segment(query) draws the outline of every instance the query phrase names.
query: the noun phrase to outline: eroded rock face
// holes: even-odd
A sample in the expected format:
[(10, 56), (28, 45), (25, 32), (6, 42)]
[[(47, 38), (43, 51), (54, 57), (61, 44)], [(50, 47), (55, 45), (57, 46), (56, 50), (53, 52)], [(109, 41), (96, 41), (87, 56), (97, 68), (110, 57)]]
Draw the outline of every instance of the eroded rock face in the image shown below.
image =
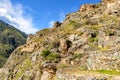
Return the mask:
[(93, 5), (84, 5), (81, 7), (81, 11), (78, 11), (67, 15), (66, 19), (64, 20), (62, 24), (58, 22), (55, 23), (54, 28), (45, 29), (37, 32), (36, 34), (32, 35), (28, 38), (28, 40), (27, 44), (16, 49), (12, 54), (2, 69), (0, 69), (0, 79), (11, 80), (120, 80), (120, 49), (120, 17), (119, 15), (120, 11), (119, 7), (120, 3), (116, 2), (110, 3), (111, 0), (103, 0), (102, 2), (107, 3), (105, 4), (101, 3)]

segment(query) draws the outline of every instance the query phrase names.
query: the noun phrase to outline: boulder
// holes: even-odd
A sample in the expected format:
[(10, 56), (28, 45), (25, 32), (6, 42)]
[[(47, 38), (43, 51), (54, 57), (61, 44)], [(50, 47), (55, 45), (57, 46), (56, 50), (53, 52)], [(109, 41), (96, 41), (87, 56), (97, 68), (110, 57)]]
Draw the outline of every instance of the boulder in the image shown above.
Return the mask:
[(46, 71), (52, 74), (55, 74), (56, 72), (56, 64), (54, 62), (47, 60), (49, 61), (42, 62), (42, 67), (43, 71)]

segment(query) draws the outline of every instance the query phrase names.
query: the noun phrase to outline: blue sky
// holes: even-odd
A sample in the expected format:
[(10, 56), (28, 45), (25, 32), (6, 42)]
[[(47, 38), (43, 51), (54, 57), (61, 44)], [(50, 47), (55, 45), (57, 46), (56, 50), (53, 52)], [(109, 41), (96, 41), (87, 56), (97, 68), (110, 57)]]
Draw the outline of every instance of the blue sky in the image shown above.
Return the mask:
[(51, 27), (54, 22), (57, 21), (62, 21), (65, 17), (66, 14), (77, 11), (80, 7), (80, 5), (88, 3), (97, 3), (101, 1), (99, 0), (70, 0), (71, 1), (67, 0), (33, 0), (35, 1), (31, 0), (0, 0), (0, 19), (1, 19), (11, 24), (12, 25), (13, 25), (17, 28), (29, 34), (30, 33), (34, 33), (39, 30), (45, 28)]

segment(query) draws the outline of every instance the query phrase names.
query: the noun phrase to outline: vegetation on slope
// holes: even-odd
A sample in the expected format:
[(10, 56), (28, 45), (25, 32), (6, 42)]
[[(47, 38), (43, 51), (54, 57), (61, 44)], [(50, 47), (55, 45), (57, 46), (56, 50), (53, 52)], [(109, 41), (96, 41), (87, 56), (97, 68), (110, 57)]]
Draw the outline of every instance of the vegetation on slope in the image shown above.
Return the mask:
[(6, 61), (7, 59), (10, 55), (13, 50), (17, 47), (23, 44), (25, 44), (27, 36), (26, 34), (18, 30), (12, 26), (2, 21), (0, 21), (0, 67), (2, 67)]

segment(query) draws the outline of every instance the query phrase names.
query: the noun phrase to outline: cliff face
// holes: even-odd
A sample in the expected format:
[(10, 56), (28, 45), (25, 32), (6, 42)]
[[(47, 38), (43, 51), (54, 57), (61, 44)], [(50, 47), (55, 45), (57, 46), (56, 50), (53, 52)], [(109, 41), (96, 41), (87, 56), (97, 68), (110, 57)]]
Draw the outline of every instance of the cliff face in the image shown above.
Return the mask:
[(12, 54), (2, 69), (1, 67), (0, 74), (0, 79), (11, 80), (120, 80), (120, 1), (118, 0), (102, 0), (102, 2), (98, 4), (88, 4), (81, 6), (80, 10), (76, 12), (66, 15), (66, 19), (62, 23), (56, 22), (53, 28), (46, 29), (39, 31), (35, 34), (34, 35), (30, 35), (27, 40), (27, 44), (23, 46), (18, 47)]

